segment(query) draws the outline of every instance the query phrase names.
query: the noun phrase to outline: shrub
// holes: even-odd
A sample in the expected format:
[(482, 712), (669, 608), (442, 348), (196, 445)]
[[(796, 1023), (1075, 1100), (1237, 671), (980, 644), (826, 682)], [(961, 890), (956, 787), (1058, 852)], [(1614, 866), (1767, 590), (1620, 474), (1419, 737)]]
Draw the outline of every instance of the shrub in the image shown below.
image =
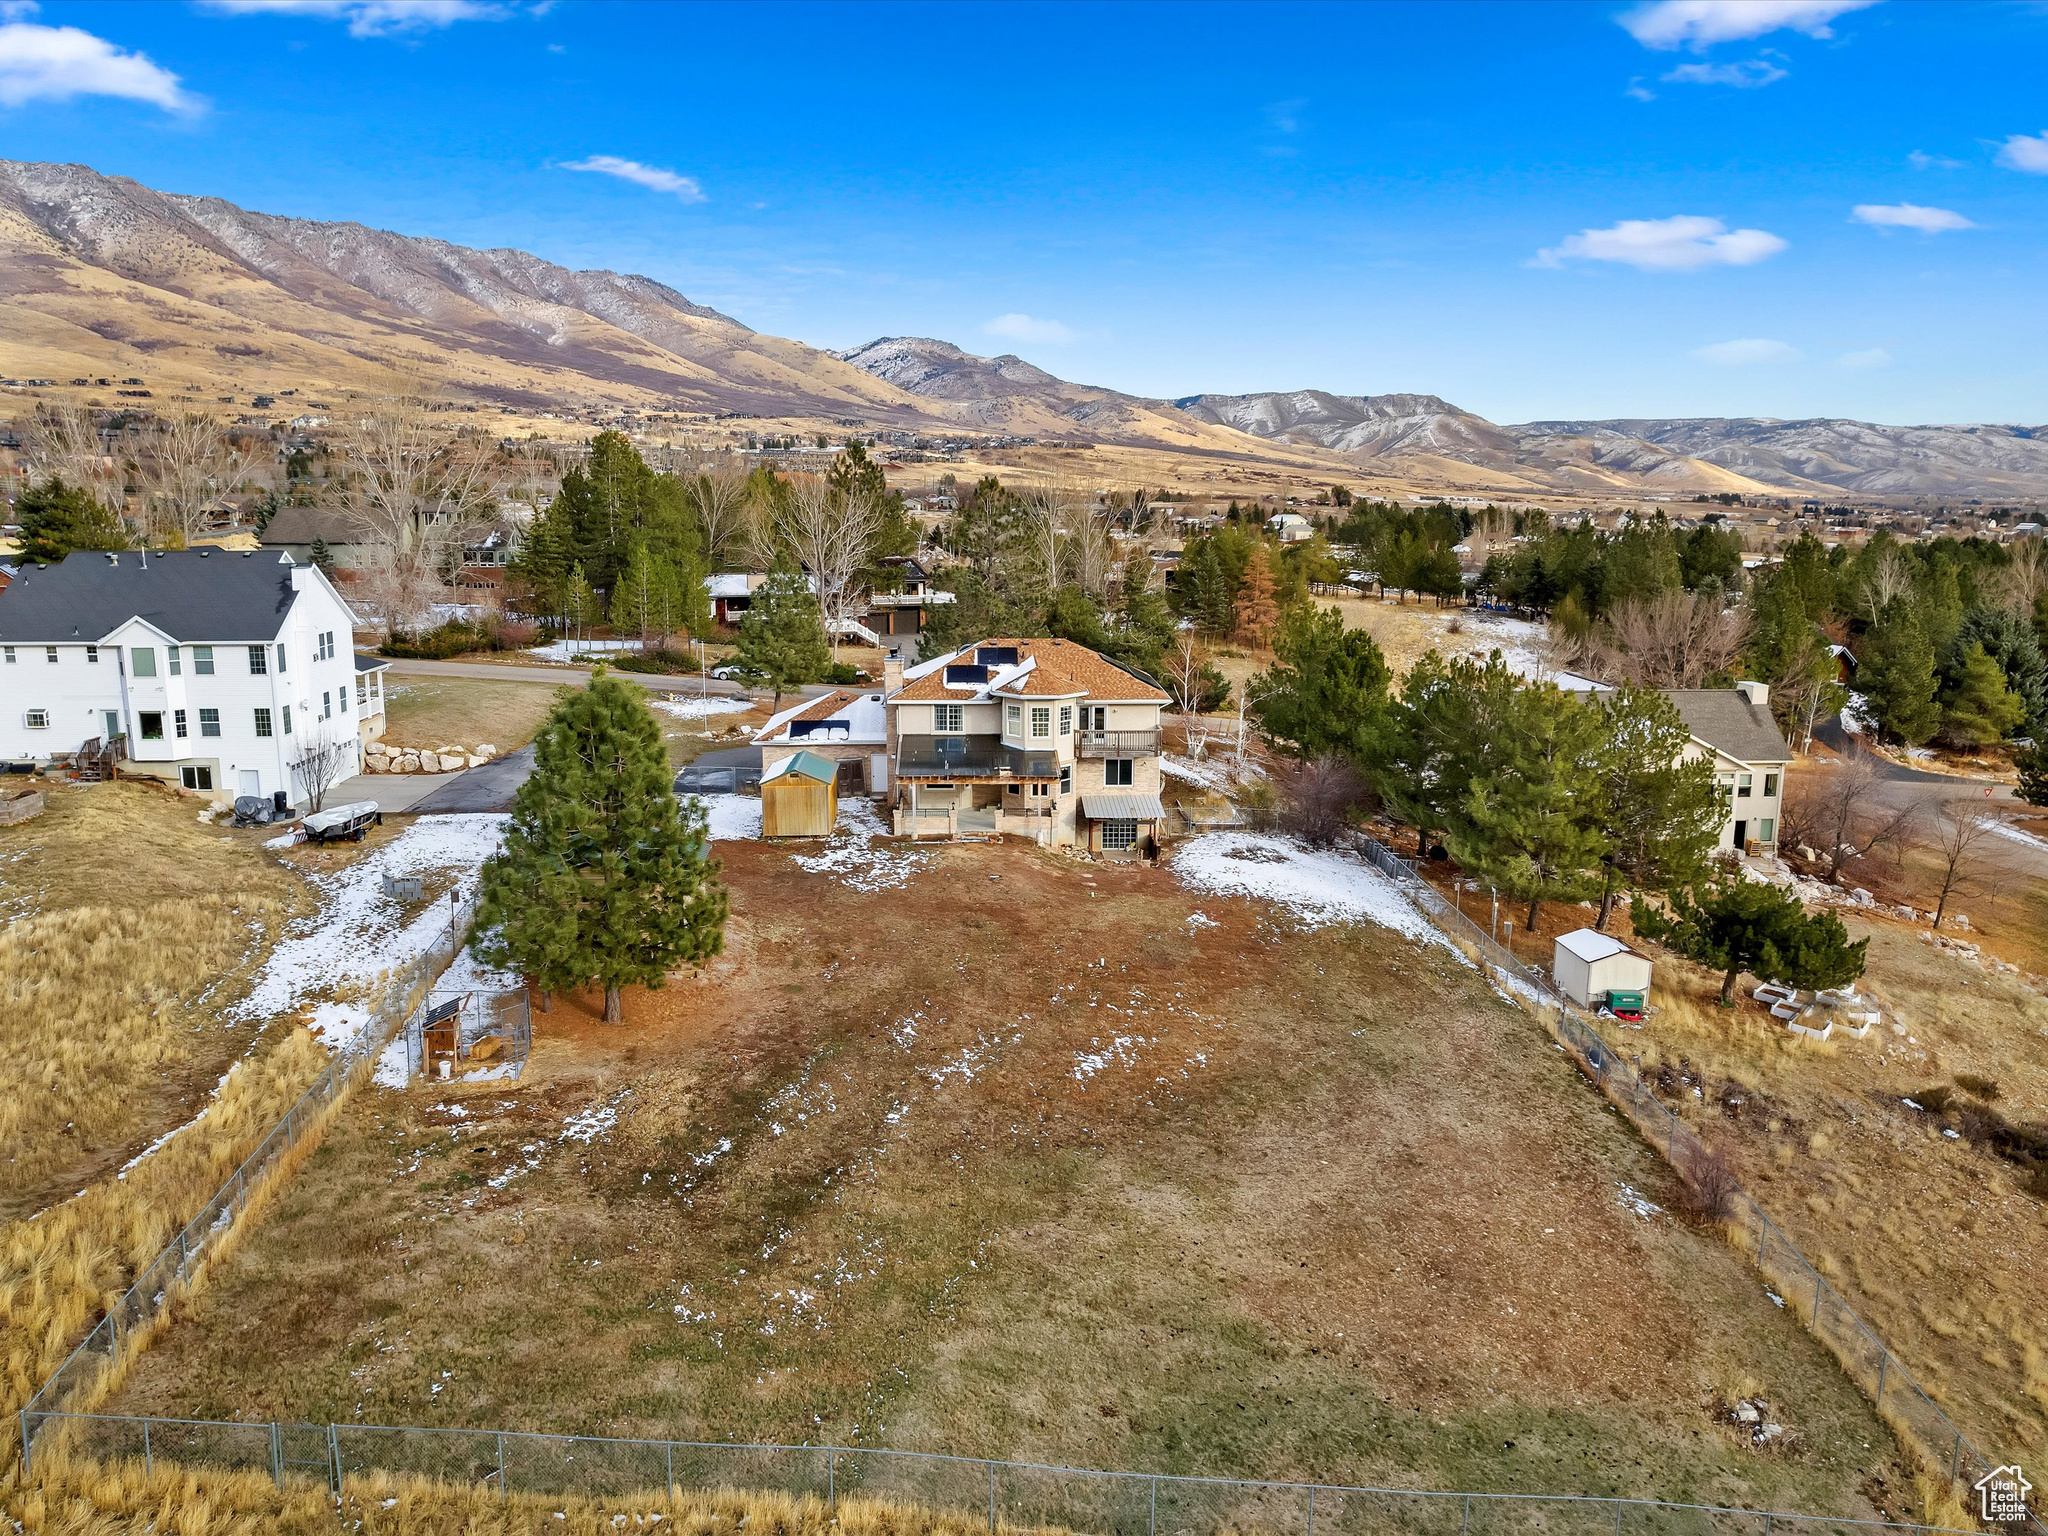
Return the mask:
[(1687, 1214), (1702, 1222), (1718, 1222), (1730, 1219), (1741, 1184), (1728, 1158), (1720, 1150), (1701, 1144), (1678, 1162), (1677, 1170), (1680, 1182), (1679, 1203)]

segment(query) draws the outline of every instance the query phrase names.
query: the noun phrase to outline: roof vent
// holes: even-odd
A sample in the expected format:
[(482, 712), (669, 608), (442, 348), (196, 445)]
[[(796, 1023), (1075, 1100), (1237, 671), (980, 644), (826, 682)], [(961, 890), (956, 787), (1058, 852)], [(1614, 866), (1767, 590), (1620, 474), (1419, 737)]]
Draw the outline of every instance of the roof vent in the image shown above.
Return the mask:
[(199, 558), (206, 558), (210, 555), (211, 551), (210, 547), (201, 547), (197, 552)]
[(118, 567), (119, 563), (118, 553), (109, 551), (107, 557), (111, 566)]

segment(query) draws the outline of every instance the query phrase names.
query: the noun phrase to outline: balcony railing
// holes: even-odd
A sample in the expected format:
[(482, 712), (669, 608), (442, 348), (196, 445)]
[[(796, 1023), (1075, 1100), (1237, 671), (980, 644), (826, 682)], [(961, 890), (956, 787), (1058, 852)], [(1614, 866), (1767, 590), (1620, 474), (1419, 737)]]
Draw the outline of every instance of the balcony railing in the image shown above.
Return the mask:
[(1115, 757), (1158, 754), (1160, 746), (1160, 731), (1155, 730), (1085, 730), (1078, 733), (1077, 748), (1079, 755), (1085, 758)]

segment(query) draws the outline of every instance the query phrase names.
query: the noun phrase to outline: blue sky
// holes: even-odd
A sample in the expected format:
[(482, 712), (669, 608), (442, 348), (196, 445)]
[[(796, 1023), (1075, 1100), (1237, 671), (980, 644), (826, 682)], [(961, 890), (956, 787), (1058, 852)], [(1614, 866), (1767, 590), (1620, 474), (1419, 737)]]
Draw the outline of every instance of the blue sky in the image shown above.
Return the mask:
[(1887, 421), (2048, 420), (2048, 5), (1685, 0), (1640, 5), (764, 6), (343, 0), (98, 5), (0, 0), (0, 157), (66, 161), (270, 212), (342, 220), (652, 275), (758, 328), (837, 348), (896, 333), (940, 336), (979, 352), (1014, 351), (1063, 376), (1154, 395), (1296, 388), (1432, 392), (1497, 420), (1634, 415), (1847, 415)]

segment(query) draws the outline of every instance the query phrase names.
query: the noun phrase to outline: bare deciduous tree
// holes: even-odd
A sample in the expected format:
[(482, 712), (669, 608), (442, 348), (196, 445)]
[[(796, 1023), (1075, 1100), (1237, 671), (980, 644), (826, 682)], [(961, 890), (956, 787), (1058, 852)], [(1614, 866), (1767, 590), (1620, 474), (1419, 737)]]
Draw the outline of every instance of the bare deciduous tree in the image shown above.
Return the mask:
[(93, 411), (65, 404), (40, 403), (24, 442), (24, 458), (32, 479), (57, 478), (65, 484), (87, 491), (95, 500), (118, 513), (123, 509), (123, 474), (120, 466), (101, 437)]
[(836, 659), (842, 633), (855, 616), (861, 595), (856, 578), (867, 564), (880, 521), (880, 509), (870, 498), (832, 487), (824, 477), (797, 474), (789, 479), (790, 493), (781, 511), (779, 535), (815, 582), (817, 596)]
[(1117, 550), (1110, 531), (1114, 510), (1087, 500), (1077, 500), (1069, 505), (1066, 535), (1067, 564), (1075, 583), (1092, 596), (1100, 598), (1108, 591), (1117, 574)]
[(1175, 648), (1165, 656), (1163, 668), (1167, 690), (1182, 717), (1186, 748), (1191, 756), (1200, 757), (1207, 742), (1200, 723), (1208, 659), (1197, 641), (1195, 631), (1189, 627), (1179, 632)]
[(424, 401), (408, 394), (368, 403), (345, 422), (337, 438), (336, 454), (347, 480), (341, 506), (366, 548), (365, 581), (389, 628), (418, 629), (442, 593), (467, 537), (496, 513), (499, 468), (481, 444), (458, 438), (452, 441), (434, 426)]
[(1590, 635), (1585, 648), (1589, 660), (1611, 681), (1658, 687), (1699, 688), (1711, 677), (1735, 664), (1751, 628), (1746, 612), (1727, 606), (1718, 592), (1693, 593), (1672, 589), (1623, 601)]
[(1867, 758), (1858, 754), (1831, 773), (1802, 773), (1786, 802), (1781, 841), (1805, 842), (1820, 850), (1827, 865), (1825, 880), (1837, 884), (1843, 867), (1850, 859), (1866, 857), (1880, 849), (1899, 850), (1911, 842), (1918, 823), (1918, 806), (1909, 801), (1894, 805), (1884, 804), (1873, 794), (1877, 776)]
[(2030, 615), (2041, 595), (2048, 590), (2048, 540), (2036, 535), (2015, 540), (2007, 546), (2008, 562), (2000, 583), (2001, 595), (2006, 604), (2024, 615)]
[(1349, 812), (1364, 799), (1367, 790), (1355, 768), (1340, 754), (1328, 753), (1284, 770), (1280, 787), (1285, 800), (1280, 825), (1312, 847), (1331, 847), (1349, 824)]
[(724, 570), (732, 560), (748, 554), (746, 488), (746, 472), (743, 465), (733, 456), (722, 456), (685, 481), (704, 536), (708, 563), (712, 570)]
[(204, 530), (206, 509), (238, 485), (250, 466), (244, 454), (209, 417), (188, 412), (177, 419), (162, 419), (135, 440), (142, 482), (146, 525), (151, 535), (162, 542), (187, 545)]
[(1983, 890), (1990, 881), (2005, 873), (2002, 861), (1994, 857), (2003, 817), (1982, 801), (1959, 799), (1944, 804), (1928, 842), (1936, 864), (1938, 896), (1930, 927), (1938, 930), (1951, 900)]
[(1888, 547), (1883, 549), (1874, 561), (1864, 587), (1863, 598), (1872, 625), (1877, 623), (1884, 608), (1892, 598), (1903, 595), (1910, 590), (1912, 582), (1912, 567), (1905, 555), (1898, 548)]
[(352, 736), (335, 736), (321, 731), (317, 722), (308, 721), (309, 734), (301, 740), (299, 755), (289, 765), (301, 786), (310, 811), (316, 813), (323, 809), (325, 794), (342, 778), (344, 769), (353, 765), (355, 758), (355, 742)]
[(1061, 549), (1068, 530), (1071, 513), (1068, 490), (1056, 471), (1049, 479), (1023, 493), (1024, 523), (1031, 563), (1036, 577), (1047, 594), (1057, 591), (1061, 584)]

